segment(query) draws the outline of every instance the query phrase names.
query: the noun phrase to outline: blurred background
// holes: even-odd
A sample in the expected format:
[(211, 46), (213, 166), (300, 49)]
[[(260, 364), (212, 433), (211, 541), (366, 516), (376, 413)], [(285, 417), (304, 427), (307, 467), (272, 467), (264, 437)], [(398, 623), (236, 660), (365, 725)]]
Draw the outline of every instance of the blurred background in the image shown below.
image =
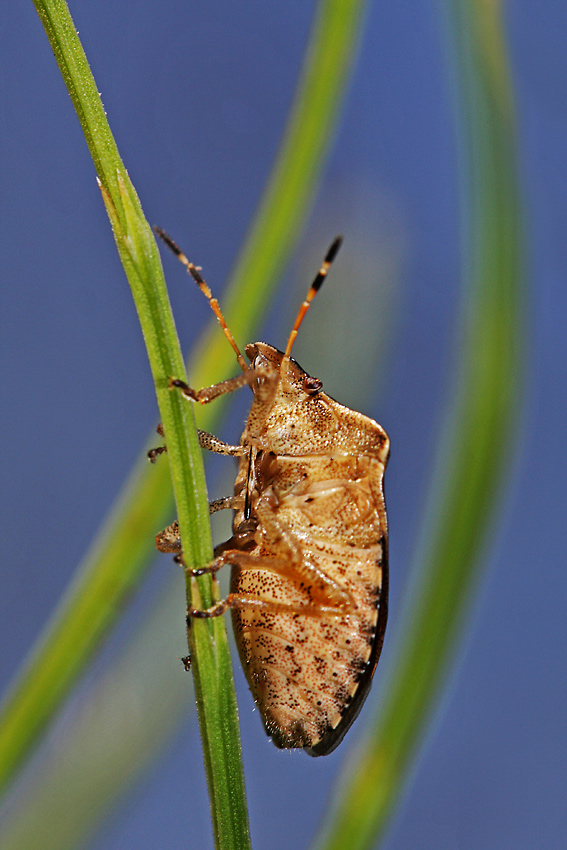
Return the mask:
[[(338, 132), (310, 218), (259, 337), (282, 347), (299, 302), (332, 236), (343, 232), (345, 245), (293, 352), (307, 371), (322, 378), (329, 394), (379, 420), (392, 438), (392, 457), (386, 480), (391, 539), (391, 620), (373, 694), (344, 745), (325, 760), (276, 751), (264, 734), (240, 669), (236, 672), (253, 845), (272, 848), (308, 847), (349, 743), (356, 743), (381, 694), (432, 471), (433, 452), (450, 394), (461, 289), (460, 209), (454, 91), (442, 6), (413, 2), (398, 4), (371, 3)], [(567, 507), (566, 396), (567, 138), (565, 43), (567, 8), (558, 0), (543, 4), (509, 2), (505, 12), (517, 106), (521, 177), (526, 207), (528, 278), (525, 394), (512, 470), (466, 637), (460, 647), (457, 664), (384, 846), (394, 848), (564, 847), (567, 827), (567, 694), (565, 520)], [(3, 11), (0, 129), (2, 139), (1, 340), (3, 458), (0, 686), (5, 689), (40, 633), (159, 418), (140, 329), (79, 125), (32, 3), (12, 6)], [(76, 3), (71, 8), (119, 147), (149, 220), (172, 234), (220, 296), (269, 174), (288, 112), (310, 29), (315, 4), (201, 4), (178, 0), (137, 4)], [(103, 755), (109, 739), (133, 745), (115, 757), (117, 774), (147, 760), (152, 767), (122, 796), (101, 830), (92, 834), (89, 847), (101, 849), (212, 847), (204, 773), (190, 685), (178, 658), (186, 653), (183, 585), (169, 558), (161, 557), (18, 784), (3, 813), (9, 818), (23, 799), (43, 803), (46, 835), (60, 827), (61, 818), (45, 789), (68, 789), (64, 818), (86, 820), (79, 808), (81, 765)], [(163, 263), (183, 348), (190, 351), (210, 312), (173, 257)], [(222, 457), (209, 467), (210, 498), (229, 493), (235, 469)], [(218, 432), (224, 439), (237, 441), (247, 411), (245, 398), (238, 400)], [(92, 810), (109, 782), (102, 766), (99, 787), (86, 801)], [(215, 542), (227, 535), (226, 518), (215, 519)], [(158, 692), (159, 707), (149, 720), (143, 712)], [(88, 732), (101, 727), (107, 737), (90, 739)]]

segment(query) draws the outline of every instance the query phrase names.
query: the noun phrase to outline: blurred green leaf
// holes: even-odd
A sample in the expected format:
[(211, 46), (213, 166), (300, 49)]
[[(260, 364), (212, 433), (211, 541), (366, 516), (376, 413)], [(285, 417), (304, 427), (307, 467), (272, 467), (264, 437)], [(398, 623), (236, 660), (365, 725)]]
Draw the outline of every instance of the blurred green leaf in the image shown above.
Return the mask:
[(440, 439), (439, 458), (430, 501), (416, 553), (414, 601), (397, 632), (405, 636), (396, 659), (393, 680), (385, 686), (385, 702), (375, 728), (348, 766), (316, 845), (319, 850), (359, 849), (376, 846), (404, 789), (407, 777), (453, 658), (479, 576), (488, 543), (500, 516), (501, 500), (517, 435), (524, 335), (523, 312), (523, 242), (516, 160), (513, 100), (499, 4), (473, 0), (448, 2), (451, 44), (458, 72), (458, 95), (461, 99), (464, 215), (464, 239), (467, 251), (464, 267), (464, 307), (459, 329), (453, 398)]

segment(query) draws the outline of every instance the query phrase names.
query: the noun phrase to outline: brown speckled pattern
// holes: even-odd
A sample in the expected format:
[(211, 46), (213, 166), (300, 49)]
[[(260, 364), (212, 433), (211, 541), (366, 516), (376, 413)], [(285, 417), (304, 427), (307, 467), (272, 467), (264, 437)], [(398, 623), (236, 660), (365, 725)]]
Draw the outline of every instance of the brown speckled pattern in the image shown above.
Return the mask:
[(281, 352), (259, 342), (245, 350), (259, 374), (268, 376), (265, 399), (257, 392), (241, 443), (253, 446), (253, 474), (250, 480), (248, 457), (242, 458), (234, 489), (237, 496), (249, 489), (250, 518), (245, 522), (244, 509), (236, 511), (233, 527), (235, 535), (244, 527), (255, 526), (253, 549), (248, 543), (249, 561), (232, 568), (231, 595), (262, 600), (263, 607), (233, 606), (232, 615), (236, 640), (245, 673), (269, 734), (278, 747), (304, 747), (314, 755), (329, 753), (340, 741), (361, 707), (379, 656), (385, 626), (387, 606), (387, 525), (382, 483), (389, 452), (388, 436), (376, 422), (344, 407), (322, 392), (312, 396), (300, 390), (307, 374), (292, 359), (275, 387), (269, 383), (274, 365), (280, 377)]

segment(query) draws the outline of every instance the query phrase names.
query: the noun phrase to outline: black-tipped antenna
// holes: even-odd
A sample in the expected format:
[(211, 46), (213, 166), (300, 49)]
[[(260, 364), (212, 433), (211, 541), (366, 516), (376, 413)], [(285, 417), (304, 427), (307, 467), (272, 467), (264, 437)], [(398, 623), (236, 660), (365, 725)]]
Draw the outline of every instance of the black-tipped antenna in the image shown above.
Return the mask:
[(336, 236), (329, 248), (322, 264), (300, 308), (286, 346), (284, 357), (288, 358), (298, 333), (299, 328), (308, 309), (314, 297), (320, 289), (337, 254), (341, 246), (343, 240), (343, 236)]
[(225, 335), (236, 354), (237, 359), (240, 366), (244, 372), (249, 372), (250, 368), (241, 353), (226, 322), (222, 313), (217, 299), (213, 297), (210, 289), (200, 273), (200, 268), (195, 266), (185, 255), (170, 236), (160, 228), (156, 226), (154, 229), (156, 233), (177, 257), (186, 268), (201, 291), (208, 300), (210, 305), (218, 320)]

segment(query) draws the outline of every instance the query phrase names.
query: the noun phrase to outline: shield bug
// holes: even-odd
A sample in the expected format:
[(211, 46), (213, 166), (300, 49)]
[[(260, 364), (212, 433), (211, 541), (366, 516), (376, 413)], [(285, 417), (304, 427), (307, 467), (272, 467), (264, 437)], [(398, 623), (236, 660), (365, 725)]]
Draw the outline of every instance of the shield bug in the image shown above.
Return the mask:
[[(388, 563), (387, 521), (382, 481), (389, 454), (389, 439), (379, 423), (336, 402), (323, 391), (321, 380), (308, 375), (290, 355), (300, 325), (341, 244), (340, 237), (334, 240), (303, 302), (283, 352), (263, 342), (246, 345), (247, 364), (231, 334), (217, 303), (200, 273), (164, 232), (157, 233), (180, 259), (210, 303), (237, 357), (242, 374), (198, 391), (172, 377), (169, 383), (191, 401), (203, 404), (245, 385), (251, 389), (254, 399), (238, 446), (227, 445), (209, 433), (199, 431), (201, 447), (238, 458), (234, 495), (212, 502), (209, 510), (234, 509), (233, 536), (215, 549), (215, 559), (206, 567), (191, 574), (214, 573), (228, 563), (232, 566), (229, 596), (206, 610), (188, 610), (188, 619), (219, 616), (230, 608), (236, 641), (244, 671), (267, 732), (278, 748), (304, 748), (312, 757), (330, 753), (339, 744), (359, 712), (368, 693), (382, 646), (387, 617)], [(182, 556), (177, 522), (156, 536), (157, 549)], [(149, 454), (153, 461), (163, 447)]]

